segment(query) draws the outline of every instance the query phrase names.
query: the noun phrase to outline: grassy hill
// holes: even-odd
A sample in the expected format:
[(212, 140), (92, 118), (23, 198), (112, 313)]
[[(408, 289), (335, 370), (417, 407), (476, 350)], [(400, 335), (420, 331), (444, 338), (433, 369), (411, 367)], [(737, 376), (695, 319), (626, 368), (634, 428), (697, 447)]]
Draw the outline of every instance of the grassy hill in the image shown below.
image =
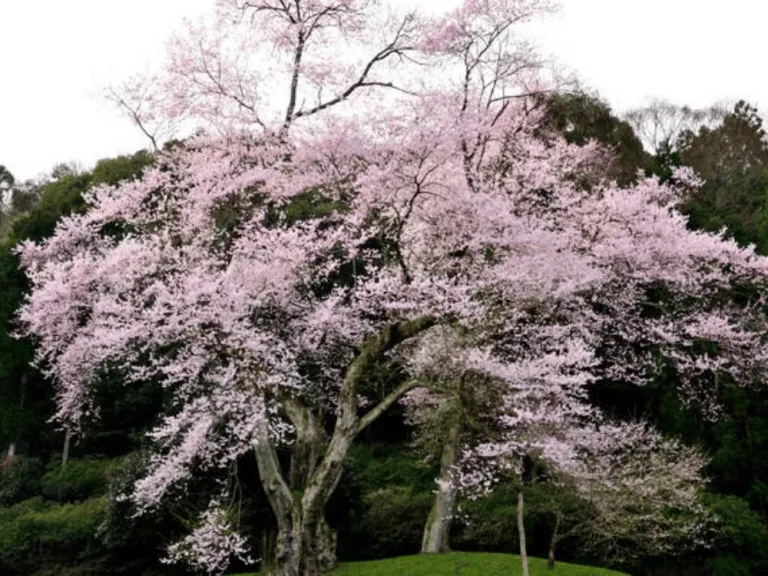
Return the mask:
[[(333, 576), (516, 576), (522, 574), (520, 559), (516, 555), (456, 552), (447, 554), (411, 556), (364, 562), (342, 564), (333, 572)], [(548, 571), (546, 560), (530, 558), (530, 576), (625, 576), (621, 573), (600, 568), (561, 563), (557, 563), (555, 570)], [(257, 576), (256, 574), (240, 576)]]

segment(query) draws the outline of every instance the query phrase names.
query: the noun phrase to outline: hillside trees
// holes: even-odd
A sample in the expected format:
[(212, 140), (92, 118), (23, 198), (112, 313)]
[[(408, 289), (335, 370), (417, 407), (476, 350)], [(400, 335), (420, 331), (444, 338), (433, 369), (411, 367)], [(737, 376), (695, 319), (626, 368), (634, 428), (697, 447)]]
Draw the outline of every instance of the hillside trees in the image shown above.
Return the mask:
[(754, 242), (760, 252), (765, 253), (768, 247), (761, 243), (768, 234), (766, 230), (765, 212), (768, 193), (768, 142), (762, 120), (756, 109), (740, 100), (716, 127), (706, 127), (684, 134), (679, 144), (680, 162), (693, 168), (704, 183), (695, 193), (687, 198), (683, 210), (690, 215), (692, 227), (716, 232), (724, 227), (742, 246)]
[[(472, 371), (503, 391), (496, 424), (512, 433), (531, 405), (548, 422), (584, 415), (585, 386), (606, 333), (618, 346), (601, 353), (615, 376), (642, 379), (651, 341), (677, 353), (685, 398), (707, 404), (711, 387), (703, 375), (722, 369), (747, 382), (765, 371), (761, 316), (713, 307), (713, 293), (734, 281), (764, 283), (766, 261), (720, 237), (687, 231), (685, 219), (671, 207), (676, 191), (650, 178), (627, 190), (594, 176), (604, 157), (597, 145), (580, 147), (536, 136), (542, 120), (519, 95), (519, 70), (536, 68), (526, 52), (504, 50), (511, 25), (545, 5), (536, 1), (470, 0), (444, 20), (422, 24), (413, 16), (392, 23), (386, 46), (354, 71), (331, 57), (338, 37), (356, 39), (381, 22), (374, 5), (364, 1), (300, 0), (291, 5), (266, 1), (231, 5), (215, 29), (195, 31), (194, 52), (173, 48), (167, 76), (137, 118), (145, 128), (155, 119), (201, 118), (221, 132), (192, 138), (162, 154), (140, 180), (96, 188), (85, 195), (87, 210), (62, 220), (50, 240), (24, 243), (20, 253), (33, 287), (19, 317), (39, 345), (37, 358), (56, 387), (58, 420), (76, 431), (98, 410), (92, 389), (105, 369), (120, 375), (128, 386), (154, 381), (173, 399), (162, 423), (148, 435), (157, 447), (146, 473), (127, 494), (140, 513), (183, 494), (185, 481), (204, 470), (226, 474), (238, 457), (252, 450), (277, 526), (275, 569), (280, 575), (316, 574), (333, 551), (324, 511), (355, 437), (421, 381), (417, 376), (420, 354), (430, 363), (430, 340), (442, 329), (466, 331)], [(247, 560), (244, 540), (221, 508), (228, 494), (214, 494), (193, 533), (169, 549), (170, 559), (189, 562), (210, 573), (222, 572), (231, 554)], [(287, 104), (274, 112), (257, 91), (259, 73), (218, 44), (204, 41), (231, 25), (233, 15), (237, 26), (256, 26), (279, 51), (288, 82)], [(338, 105), (370, 88), (402, 86), (373, 75), (373, 69), (412, 56), (424, 64), (443, 62), (422, 91), (374, 108), (356, 100), (356, 108), (335, 115)], [(660, 319), (639, 315), (651, 285), (669, 285), (671, 311)], [(290, 221), (291, 208), (309, 195), (318, 195), (330, 210), (307, 220)], [(381, 365), (399, 366), (398, 378), (382, 391), (370, 385)], [(717, 343), (723, 353), (713, 358), (690, 344), (702, 338)], [(514, 447), (510, 434), (499, 439), (498, 455)], [(289, 469), (277, 458), (280, 447), (292, 452)], [(561, 440), (565, 460), (576, 447)], [(213, 38), (227, 43), (237, 37), (223, 34)]]
[(639, 173), (649, 162), (648, 154), (644, 149), (642, 143), (629, 123), (615, 116), (608, 105), (596, 96), (582, 92), (565, 91), (553, 93), (544, 99), (547, 127), (563, 135), (567, 142), (581, 146), (596, 140), (614, 153), (612, 161), (606, 168), (606, 176), (623, 186), (636, 183)]
[[(0, 244), (0, 351), (0, 392), (4, 400), (3, 429), (0, 437), (8, 446), (8, 454), (16, 454), (19, 441), (35, 443), (35, 438), (49, 416), (51, 395), (49, 385), (30, 364), (34, 354), (31, 341), (13, 338), (18, 325), (14, 316), (29, 286), (14, 249), (22, 242), (28, 240), (40, 241), (50, 236), (60, 218), (83, 209), (82, 195), (89, 187), (107, 183), (117, 183), (137, 176), (152, 158), (140, 151), (136, 155), (100, 161), (92, 172), (70, 173), (43, 183), (34, 192), (36, 201), (22, 207), (17, 203), (13, 210), (13, 219), (9, 223), (8, 236)], [(24, 189), (14, 191), (24, 195)]]

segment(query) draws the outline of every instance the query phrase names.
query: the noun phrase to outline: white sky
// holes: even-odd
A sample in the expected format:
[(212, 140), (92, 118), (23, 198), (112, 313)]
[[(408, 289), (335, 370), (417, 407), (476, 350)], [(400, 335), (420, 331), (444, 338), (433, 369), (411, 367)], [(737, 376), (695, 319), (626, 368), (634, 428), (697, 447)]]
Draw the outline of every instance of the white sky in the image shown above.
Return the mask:
[[(195, 17), (208, 11), (214, 0), (47, 0), (23, 1), (0, 0), (0, 164), (4, 164), (20, 179), (30, 178), (51, 169), (58, 162), (78, 161), (89, 168), (97, 159), (134, 151), (147, 145), (146, 139), (103, 98), (103, 89), (163, 58), (165, 41), (183, 16)], [(641, 104), (651, 97), (663, 97), (681, 105), (702, 106), (723, 100), (742, 98), (768, 109), (768, 79), (763, 60), (768, 0), (562, 0), (563, 10), (531, 28), (540, 48), (577, 72), (587, 86), (597, 89), (618, 112)], [(400, 4), (417, 4), (436, 11), (458, 0), (394, 0)]]

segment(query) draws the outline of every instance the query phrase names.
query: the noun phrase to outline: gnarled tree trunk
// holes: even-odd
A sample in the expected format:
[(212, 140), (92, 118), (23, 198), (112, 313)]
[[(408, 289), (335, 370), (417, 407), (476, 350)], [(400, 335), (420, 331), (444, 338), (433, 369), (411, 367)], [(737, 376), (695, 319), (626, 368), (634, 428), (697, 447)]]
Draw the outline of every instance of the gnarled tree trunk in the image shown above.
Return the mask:
[(458, 463), (461, 452), (461, 424), (458, 418), (449, 426), (446, 441), (442, 449), (440, 472), (435, 499), (424, 530), (421, 553), (438, 553), (450, 551), (449, 544), (449, 536), (455, 509), (458, 488), (455, 477), (455, 467)]
[(268, 572), (281, 576), (314, 576), (326, 570), (328, 563), (335, 563), (335, 535), (326, 522), (324, 515), (326, 505), (336, 487), (341, 476), (343, 462), (354, 436), (335, 436), (329, 445), (325, 456), (310, 478), (310, 482), (302, 494), (291, 491), (288, 484), (281, 475), (274, 445), (268, 437), (261, 433), (254, 445), (262, 483), (277, 521), (277, 533), (275, 545), (275, 559)]
[[(285, 405), (289, 416), (296, 430), (296, 440), (292, 448), (289, 478), (289, 485), (293, 493), (303, 492), (308, 487), (328, 445), (328, 441), (322, 425), (322, 418), (317, 416), (305, 406), (297, 402), (288, 400)], [(336, 532), (327, 522), (325, 515), (325, 505), (319, 514), (316, 527), (312, 528), (312, 549), (317, 558), (317, 567), (320, 572), (328, 572), (335, 568), (337, 563), (336, 554)]]
[(520, 548), (520, 554), (522, 565), (522, 572), (523, 576), (529, 576), (529, 567), (528, 563), (526, 539), (524, 520), (524, 499), (522, 487), (521, 487), (518, 492), (517, 522), (519, 534)]
[[(323, 456), (328, 443), (321, 422), (310, 409), (292, 398), (285, 401), (286, 412), (295, 429), (296, 438), (291, 448), (290, 463), (286, 481), (277, 475), (282, 473), (276, 460), (276, 450), (267, 432), (263, 432), (254, 448), (259, 466), (261, 478), (266, 490), (265, 478), (272, 484), (270, 501), (277, 518), (277, 533), (266, 533), (263, 544), (263, 568), (267, 573), (286, 574), (300, 574), (331, 571), (336, 565), (336, 533), (328, 524), (324, 515), (324, 507), (318, 518), (312, 520), (315, 526), (308, 528), (302, 502), (298, 496), (306, 490)], [(281, 482), (285, 483), (291, 495), (290, 500), (282, 491)], [(304, 568), (309, 556), (315, 556), (317, 561), (309, 561), (313, 568)], [(272, 498), (283, 498), (281, 502), (274, 503)], [(279, 516), (277, 509), (283, 510)], [(310, 529), (311, 535), (305, 534)]]
[(283, 576), (300, 576), (299, 569), (300, 552), (295, 534), (298, 517), (295, 510), (294, 498), (282, 475), (275, 447), (269, 435), (267, 422), (260, 422), (255, 432), (254, 447), (261, 483), (277, 521), (277, 532), (274, 543), (274, 558), (271, 566), (267, 566), (267, 572)]
[[(358, 409), (358, 386), (381, 355), (405, 340), (417, 335), (434, 325), (434, 319), (422, 318), (393, 325), (364, 343), (357, 358), (350, 365), (342, 383), (339, 395), (337, 416), (333, 434), (316, 462), (309, 460), (303, 492), (295, 492), (282, 474), (274, 443), (270, 437), (268, 424), (262, 420), (255, 431), (254, 446), (261, 482), (275, 516), (277, 524), (274, 566), (270, 572), (279, 576), (315, 576), (320, 573), (332, 547), (335, 563), (335, 537), (325, 521), (325, 507), (340, 481), (348, 451), (356, 436), (404, 394), (416, 386), (412, 381), (401, 384), (361, 418)], [(310, 409), (296, 402), (290, 401), (283, 404), (293, 422), (301, 422), (297, 435), (307, 440), (318, 437), (322, 430), (319, 420), (312, 415)], [(312, 447), (298, 447), (299, 453), (312, 453)]]

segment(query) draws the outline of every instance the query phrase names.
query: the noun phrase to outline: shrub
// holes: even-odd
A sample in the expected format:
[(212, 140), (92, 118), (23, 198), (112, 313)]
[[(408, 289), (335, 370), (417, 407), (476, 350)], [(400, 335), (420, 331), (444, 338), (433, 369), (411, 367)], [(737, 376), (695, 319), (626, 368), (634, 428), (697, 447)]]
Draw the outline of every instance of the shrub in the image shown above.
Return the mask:
[(433, 501), (433, 494), (429, 492), (416, 492), (407, 487), (391, 486), (370, 492), (364, 496), (364, 512), (352, 525), (349, 534), (340, 535), (340, 543), (347, 541), (355, 542), (355, 547), (339, 551), (339, 555), (345, 560), (377, 559), (419, 553), (425, 522)]
[(5, 462), (0, 470), (0, 506), (8, 507), (40, 494), (41, 480), (44, 470), (40, 459), (18, 456)]
[(40, 497), (20, 503), (10, 508), (0, 510), (0, 571), (4, 574), (33, 574), (44, 566), (59, 565), (66, 566), (92, 559), (99, 552), (96, 531), (103, 518), (104, 510), (104, 498), (93, 499), (77, 504), (64, 504), (46, 503)]
[(768, 535), (758, 513), (750, 509), (749, 503), (744, 499), (734, 496), (707, 494), (707, 505), (720, 520), (721, 525), (714, 543), (717, 556), (707, 561), (708, 572), (714, 576), (736, 576), (767, 573), (768, 569)]
[(349, 475), (364, 494), (389, 486), (407, 486), (418, 492), (434, 490), (435, 486), (434, 482), (438, 474), (437, 467), (424, 464), (420, 458), (397, 445), (378, 444), (365, 446), (352, 446), (347, 466)]
[(72, 502), (83, 501), (106, 493), (109, 473), (120, 465), (121, 459), (111, 460), (83, 459), (73, 459), (64, 467), (58, 467), (44, 475), (42, 481), (42, 494), (47, 499), (63, 502)]

